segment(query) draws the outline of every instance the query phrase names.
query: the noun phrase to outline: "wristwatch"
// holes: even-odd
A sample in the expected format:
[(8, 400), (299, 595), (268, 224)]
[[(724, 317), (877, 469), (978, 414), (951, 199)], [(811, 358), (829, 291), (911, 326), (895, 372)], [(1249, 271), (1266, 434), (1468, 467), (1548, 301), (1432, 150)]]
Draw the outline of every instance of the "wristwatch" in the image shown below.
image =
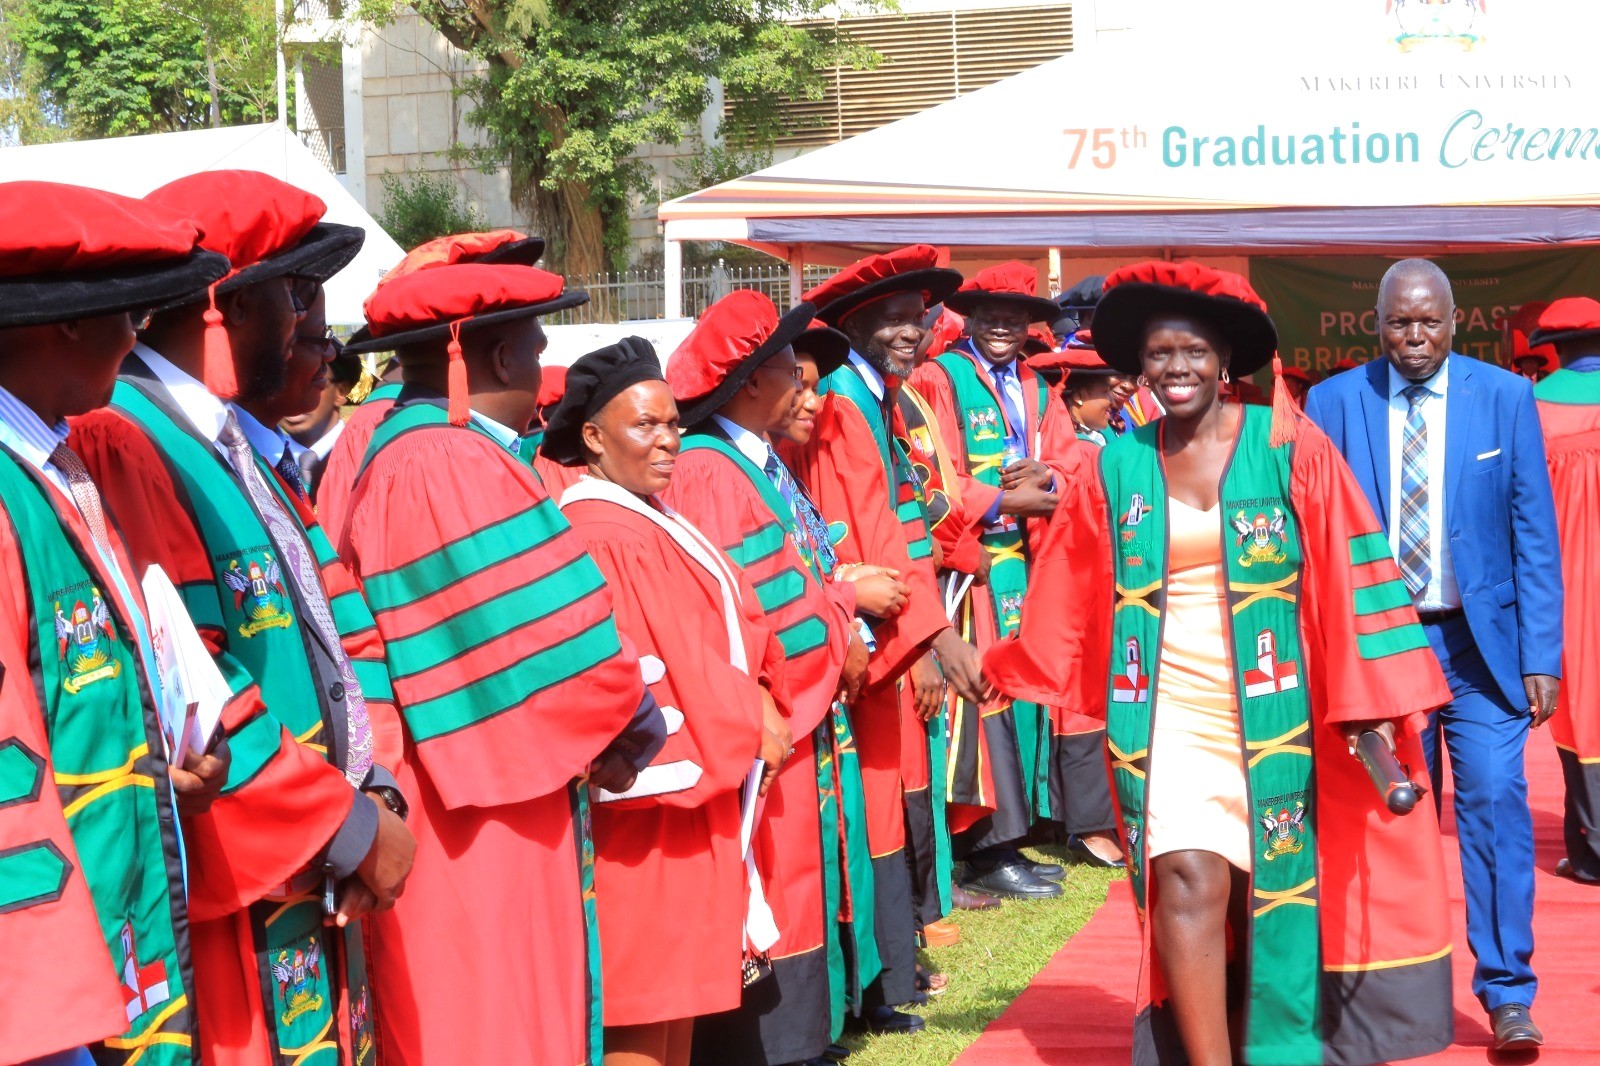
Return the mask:
[(403, 821), (407, 818), (409, 807), (401, 792), (392, 786), (371, 786), (365, 791), (379, 799), (390, 810)]

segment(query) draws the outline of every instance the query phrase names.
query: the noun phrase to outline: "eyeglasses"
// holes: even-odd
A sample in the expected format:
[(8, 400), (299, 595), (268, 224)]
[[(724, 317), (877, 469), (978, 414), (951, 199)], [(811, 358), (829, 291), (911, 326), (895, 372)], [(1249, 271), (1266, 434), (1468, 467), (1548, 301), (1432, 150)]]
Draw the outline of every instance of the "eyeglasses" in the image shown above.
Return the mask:
[(798, 385), (803, 386), (804, 382), (802, 367), (797, 364), (787, 367), (774, 365), (770, 363), (766, 363), (757, 369), (764, 371), (772, 371), (791, 378)]
[(334, 348), (336, 340), (332, 326), (326, 326), (320, 335), (307, 335), (298, 333), (293, 337), (296, 344), (328, 351)]
[(128, 311), (131, 324), (135, 332), (142, 331), (149, 327), (156, 309), (149, 308), (139, 308)]

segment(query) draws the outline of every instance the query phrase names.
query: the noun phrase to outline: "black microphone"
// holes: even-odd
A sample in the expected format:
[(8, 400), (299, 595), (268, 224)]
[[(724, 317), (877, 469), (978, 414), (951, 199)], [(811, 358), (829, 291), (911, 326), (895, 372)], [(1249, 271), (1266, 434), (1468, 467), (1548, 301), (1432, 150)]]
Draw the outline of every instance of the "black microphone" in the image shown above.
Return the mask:
[(1365, 768), (1389, 810), (1396, 815), (1406, 815), (1414, 809), (1419, 799), (1418, 790), (1405, 772), (1382, 736), (1372, 729), (1361, 733), (1356, 742), (1356, 754)]

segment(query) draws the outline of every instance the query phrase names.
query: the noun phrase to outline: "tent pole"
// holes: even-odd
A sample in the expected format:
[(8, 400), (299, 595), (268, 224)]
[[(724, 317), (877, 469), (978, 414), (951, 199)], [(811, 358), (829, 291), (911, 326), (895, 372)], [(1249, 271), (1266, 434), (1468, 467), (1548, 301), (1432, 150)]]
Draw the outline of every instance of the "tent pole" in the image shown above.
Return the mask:
[(682, 243), (668, 236), (664, 242), (664, 318), (675, 319), (683, 317)]
[(789, 278), (790, 302), (791, 306), (800, 302), (805, 289), (804, 282), (804, 255), (802, 246), (791, 246), (789, 258)]

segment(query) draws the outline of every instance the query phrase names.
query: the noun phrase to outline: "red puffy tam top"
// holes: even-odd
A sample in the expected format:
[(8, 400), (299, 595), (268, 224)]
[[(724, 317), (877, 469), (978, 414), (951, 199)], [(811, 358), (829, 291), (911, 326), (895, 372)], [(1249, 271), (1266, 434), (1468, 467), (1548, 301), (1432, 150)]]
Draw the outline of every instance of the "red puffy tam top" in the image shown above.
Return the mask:
[(388, 338), (427, 327), (454, 324), (499, 312), (519, 310), (557, 300), (565, 291), (564, 277), (534, 267), (472, 263), (461, 263), (408, 274), (382, 283), (364, 302), (363, 309), (373, 338)]
[(1250, 305), (1265, 313), (1268, 307), (1242, 275), (1210, 267), (1194, 261), (1161, 261), (1157, 260), (1132, 264), (1114, 271), (1104, 282), (1104, 291), (1108, 293), (1119, 285), (1134, 284), (1155, 285), (1183, 290), (1204, 296), (1234, 299)]
[(51, 182), (25, 181), (0, 184), (0, 277), (13, 278), (34, 275), (91, 272), (185, 258), (194, 251), (202, 236), (201, 226), (188, 214), (101, 190)]
[(983, 269), (963, 284), (960, 289), (945, 300), (945, 307), (964, 315), (970, 315), (980, 303), (1011, 305), (1027, 312), (1032, 322), (1050, 322), (1060, 315), (1062, 309), (1055, 302), (1038, 295), (1038, 270), (1022, 261), (1009, 261)]
[(204, 230), (203, 247), (227, 256), (236, 274), (300, 243), (326, 214), (326, 204), (317, 196), (266, 174), (247, 170), (204, 171), (174, 180), (146, 195), (147, 202), (190, 214)]
[(959, 272), (947, 267), (948, 251), (925, 243), (863, 258), (807, 292), (803, 299), (817, 307), (817, 317), (829, 325), (837, 326), (849, 315), (880, 299), (903, 292), (921, 292), (925, 306), (940, 303), (960, 286), (962, 278)]
[(1536, 325), (1540, 331), (1583, 331), (1600, 330), (1600, 301), (1587, 297), (1568, 297), (1555, 300), (1537, 316)]
[(491, 231), (443, 236), (424, 243), (409, 251), (401, 262), (386, 273), (378, 283), (379, 287), (421, 270), (470, 262), (479, 262), (514, 248), (538, 243), (538, 251), (524, 265), (530, 265), (542, 253), (544, 242), (513, 229), (500, 229)]
[(0, 184), (0, 330), (160, 307), (202, 291), (228, 271), (227, 260), (200, 247), (201, 227), (185, 214), (112, 193), (66, 184), (28, 181)]
[(380, 285), (363, 303), (370, 340), (348, 345), (345, 351), (354, 353), (447, 339), (449, 419), (456, 425), (465, 425), (469, 414), (468, 382), (459, 333), (468, 325), (483, 325), (555, 311), (586, 301), (585, 293), (566, 293), (564, 277), (531, 266), (460, 262), (451, 265), (419, 270)]
[(706, 310), (694, 328), (668, 359), (664, 372), (666, 380), (676, 400), (683, 402), (708, 395), (773, 335), (780, 321), (777, 308), (770, 298), (755, 289), (733, 291)]

